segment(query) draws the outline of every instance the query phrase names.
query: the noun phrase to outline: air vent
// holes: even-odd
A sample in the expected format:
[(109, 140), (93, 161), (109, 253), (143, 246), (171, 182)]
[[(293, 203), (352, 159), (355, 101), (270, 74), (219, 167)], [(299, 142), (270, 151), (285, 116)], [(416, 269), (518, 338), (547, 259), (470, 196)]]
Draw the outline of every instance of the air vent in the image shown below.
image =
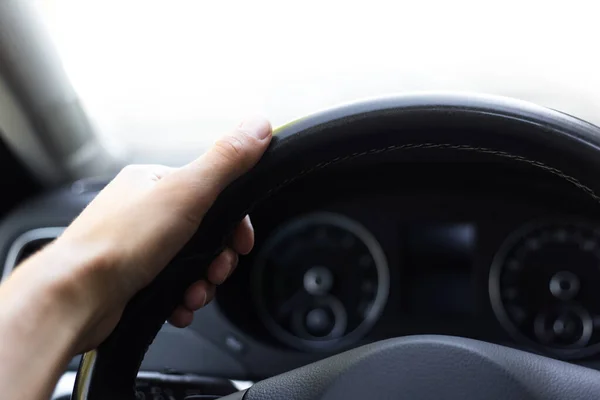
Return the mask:
[(14, 267), (49, 243), (61, 234), (65, 228), (63, 227), (49, 227), (45, 228), (40, 228), (28, 231), (21, 235), (14, 241), (9, 250), (2, 275), (3, 280), (10, 275)]

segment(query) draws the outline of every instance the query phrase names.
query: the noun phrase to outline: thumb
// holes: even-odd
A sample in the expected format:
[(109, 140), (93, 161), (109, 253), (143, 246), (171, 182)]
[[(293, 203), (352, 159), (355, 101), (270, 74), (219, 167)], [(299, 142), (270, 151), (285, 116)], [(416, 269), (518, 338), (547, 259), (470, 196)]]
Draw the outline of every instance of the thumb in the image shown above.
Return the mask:
[(269, 121), (261, 117), (253, 117), (242, 122), (230, 133), (222, 137), (204, 154), (184, 168), (190, 168), (204, 175), (204, 180), (210, 183), (210, 186), (221, 190), (250, 169), (258, 162), (270, 142), (272, 130)]
[(270, 143), (272, 135), (272, 129), (268, 120), (260, 117), (254, 117), (245, 120), (231, 132), (218, 139), (209, 150), (200, 157), (168, 176), (173, 184), (176, 180), (178, 189), (187, 192), (187, 197), (191, 202), (191, 211), (197, 219), (201, 219), (203, 215), (216, 199), (223, 189), (236, 179), (248, 171), (258, 162)]

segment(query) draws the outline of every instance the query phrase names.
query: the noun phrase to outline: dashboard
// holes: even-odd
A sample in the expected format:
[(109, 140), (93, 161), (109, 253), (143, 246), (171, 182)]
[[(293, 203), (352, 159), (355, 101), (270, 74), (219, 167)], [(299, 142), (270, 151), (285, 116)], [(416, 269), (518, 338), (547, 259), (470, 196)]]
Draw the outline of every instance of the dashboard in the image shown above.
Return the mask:
[[(216, 301), (197, 313), (192, 327), (181, 330), (165, 324), (143, 362), (142, 371), (176, 376), (183, 374), (226, 379), (227, 383), (260, 380), (360, 345), (392, 337), (421, 334), (440, 334), (467, 337), (530, 351), (600, 369), (600, 233), (600, 217), (596, 204), (567, 182), (537, 169), (494, 162), (454, 161), (450, 162), (387, 164), (363, 167), (350, 171), (340, 166), (320, 172), (307, 181), (299, 180), (258, 205), (251, 215), (256, 234), (255, 251), (241, 259), (235, 274), (219, 288)], [(105, 182), (85, 181), (31, 200), (5, 218), (0, 226), (0, 248), (5, 261), (4, 276), (25, 257), (52, 240), (92, 200)], [(77, 368), (77, 358), (68, 366), (72, 372)]]
[[(596, 293), (600, 283), (600, 226), (575, 216), (542, 216), (521, 221), (517, 214), (532, 215), (527, 206), (510, 204), (511, 215), (500, 222), (493, 216), (470, 211), (477, 207), (496, 209), (500, 205), (492, 199), (478, 203), (442, 194), (437, 200), (445, 203), (438, 215), (407, 216), (385, 210), (390, 206), (407, 200), (392, 196), (339, 204), (324, 210), (299, 215), (284, 223), (268, 235), (252, 262), (250, 278), (253, 303), (257, 316), (275, 342), (302, 351), (334, 351), (365, 341), (415, 334), (432, 333), (461, 336), (524, 347), (563, 358), (580, 358), (596, 354), (600, 319)], [(426, 197), (414, 201), (428, 208)]]
[[(324, 176), (307, 195), (307, 187), (302, 184), (283, 193), (254, 212), (253, 221), (257, 234), (256, 251), (242, 260), (237, 272), (221, 289), (217, 302), (224, 315), (248, 335), (268, 346), (295, 353), (325, 355), (374, 341), (401, 336), (421, 334), (440, 334), (467, 337), (588, 364), (597, 358), (600, 336), (600, 298), (596, 293), (600, 283), (600, 223), (593, 205), (573, 200), (574, 191), (532, 171), (509, 172), (504, 166), (485, 165), (474, 171), (470, 163), (420, 170), (420, 179), (412, 179), (390, 166), (362, 174)], [(382, 184), (390, 174), (400, 178), (401, 186)], [(237, 299), (241, 296), (250, 300), (241, 304)]]

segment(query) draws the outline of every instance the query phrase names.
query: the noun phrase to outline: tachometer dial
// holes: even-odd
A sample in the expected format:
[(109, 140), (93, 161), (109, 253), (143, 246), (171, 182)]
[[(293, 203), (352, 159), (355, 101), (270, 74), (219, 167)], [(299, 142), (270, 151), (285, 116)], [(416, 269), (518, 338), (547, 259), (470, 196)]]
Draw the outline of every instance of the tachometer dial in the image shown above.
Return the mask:
[(386, 259), (380, 245), (371, 233), (359, 223), (341, 215), (330, 213), (314, 213), (299, 218), (287, 224), (272, 235), (258, 254), (254, 272), (255, 298), (261, 318), (272, 334), (286, 344), (300, 349), (329, 350), (349, 344), (363, 336), (377, 320), (386, 303), (389, 287), (389, 273)]
[(575, 222), (550, 222), (526, 227), (513, 234), (503, 245), (494, 260), (491, 270), (489, 284), (491, 302), (496, 315), (507, 330), (517, 339), (542, 348), (546, 351), (564, 358), (584, 357), (600, 350), (600, 229), (591, 225)]

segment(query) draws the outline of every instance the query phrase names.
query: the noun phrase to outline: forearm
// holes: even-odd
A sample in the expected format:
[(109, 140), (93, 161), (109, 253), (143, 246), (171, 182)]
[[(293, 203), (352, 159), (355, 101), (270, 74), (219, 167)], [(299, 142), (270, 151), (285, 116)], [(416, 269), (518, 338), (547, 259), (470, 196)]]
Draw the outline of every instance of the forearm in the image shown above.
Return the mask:
[(77, 340), (89, 319), (77, 305), (79, 301), (73, 288), (58, 275), (49, 273), (58, 262), (71, 262), (65, 257), (57, 257), (58, 250), (48, 249), (37, 254), (20, 266), (10, 278), (0, 286), (0, 391), (2, 398), (13, 399), (48, 399), (58, 379), (78, 346)]

